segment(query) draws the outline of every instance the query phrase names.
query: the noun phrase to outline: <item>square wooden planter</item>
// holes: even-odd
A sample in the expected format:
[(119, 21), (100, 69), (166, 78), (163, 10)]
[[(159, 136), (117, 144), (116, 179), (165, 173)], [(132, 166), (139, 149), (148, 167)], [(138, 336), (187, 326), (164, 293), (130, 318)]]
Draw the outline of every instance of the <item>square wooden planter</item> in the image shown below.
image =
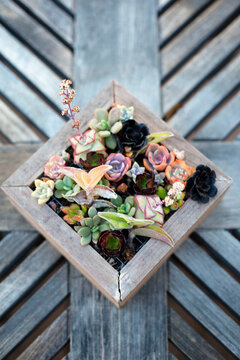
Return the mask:
[(82, 247), (79, 240), (79, 235), (66, 223), (46, 204), (39, 206), (36, 200), (30, 196), (32, 191), (30, 187), (35, 179), (41, 176), (44, 165), (52, 155), (57, 154), (69, 147), (69, 138), (75, 134), (70, 121), (54, 136), (48, 141), (26, 162), (11, 176), (2, 185), (3, 190), (15, 206), (38, 231), (45, 237), (90, 281), (119, 308), (123, 306), (183, 242), (186, 238), (213, 209), (217, 205), (232, 182), (231, 178), (226, 175), (201, 153), (173, 130), (162, 120), (154, 114), (118, 83), (111, 81), (91, 102), (81, 109), (80, 116), (83, 126), (87, 127), (87, 123), (92, 117), (95, 108), (99, 107), (108, 109), (115, 102), (129, 106), (135, 106), (134, 117), (138, 122), (147, 122), (151, 132), (170, 130), (176, 135), (164, 141), (169, 149), (177, 148), (184, 149), (188, 165), (195, 167), (199, 164), (208, 165), (216, 171), (217, 177), (216, 185), (218, 189), (217, 196), (211, 199), (208, 204), (200, 204), (189, 199), (185, 203), (164, 225), (164, 229), (169, 233), (176, 245), (172, 248), (163, 242), (150, 239), (130, 261), (118, 273), (92, 246)]

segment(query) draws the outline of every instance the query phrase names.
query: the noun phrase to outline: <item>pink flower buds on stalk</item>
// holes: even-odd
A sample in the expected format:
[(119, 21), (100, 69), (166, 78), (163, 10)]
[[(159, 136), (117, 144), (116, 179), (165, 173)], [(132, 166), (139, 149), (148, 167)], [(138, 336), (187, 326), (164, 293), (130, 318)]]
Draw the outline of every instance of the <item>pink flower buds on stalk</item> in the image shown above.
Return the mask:
[(71, 103), (75, 96), (75, 91), (74, 89), (70, 89), (69, 86), (73, 83), (69, 80), (65, 80), (67, 79), (61, 81), (60, 90), (60, 96), (64, 96), (62, 102), (65, 106), (66, 104), (68, 106), (62, 110), (62, 115), (67, 115), (72, 119), (73, 123), (72, 127), (78, 129), (79, 129), (81, 122), (75, 118), (75, 113), (77, 113), (80, 111), (80, 107), (78, 106), (73, 106), (73, 108), (71, 108)]

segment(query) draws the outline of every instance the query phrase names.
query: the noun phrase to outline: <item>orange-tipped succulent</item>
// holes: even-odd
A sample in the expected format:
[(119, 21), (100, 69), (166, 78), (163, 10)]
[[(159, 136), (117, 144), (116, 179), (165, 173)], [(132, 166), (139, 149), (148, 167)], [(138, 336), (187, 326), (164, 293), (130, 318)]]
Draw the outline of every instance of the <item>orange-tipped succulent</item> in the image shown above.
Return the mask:
[(148, 146), (146, 153), (146, 157), (143, 161), (145, 168), (150, 171), (155, 171), (153, 170), (160, 171), (164, 171), (167, 166), (172, 164), (175, 160), (175, 156), (173, 152), (169, 152), (167, 148), (163, 145), (156, 144), (151, 142)]
[(195, 171), (195, 169), (194, 168), (187, 165), (185, 161), (181, 160), (175, 160), (172, 164), (166, 167), (165, 172), (167, 178), (171, 185), (177, 181), (179, 181), (185, 184), (186, 184), (187, 179), (191, 177)]

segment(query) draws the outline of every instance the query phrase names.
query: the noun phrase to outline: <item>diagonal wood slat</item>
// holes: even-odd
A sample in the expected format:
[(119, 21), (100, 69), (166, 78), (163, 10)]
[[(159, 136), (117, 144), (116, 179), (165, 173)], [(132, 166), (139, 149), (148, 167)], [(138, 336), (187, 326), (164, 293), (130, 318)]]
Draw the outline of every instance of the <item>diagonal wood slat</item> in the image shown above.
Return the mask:
[(171, 307), (169, 311), (170, 319), (169, 329), (171, 340), (184, 354), (187, 358), (197, 360), (207, 360), (205, 359), (214, 360), (223, 360), (223, 357), (213, 348), (209, 345), (207, 341), (203, 338), (188, 325)]
[[(205, 78), (221, 64), (223, 60), (229, 56), (240, 45), (240, 41), (237, 35), (240, 30), (240, 19), (237, 19), (230, 24), (227, 28), (216, 37), (198, 53), (173, 77), (163, 86), (163, 95), (164, 113), (166, 113), (176, 104), (181, 104), (182, 100), (196, 88), (203, 80)], [(227, 74), (227, 70), (224, 69), (224, 75), (229, 76)], [(178, 120), (173, 123), (175, 127)], [(177, 130), (179, 130), (181, 125), (179, 125)], [(199, 92), (197, 94), (197, 98), (198, 100)]]
[[(214, 292), (214, 296), (218, 297), (226, 306), (230, 308), (233, 313), (238, 317), (240, 310), (240, 304), (238, 300), (240, 291), (240, 284), (227, 273), (224, 269), (220, 267), (218, 263), (214, 260), (209, 255), (190, 239), (187, 239), (181, 247), (177, 250), (175, 254), (178, 260), (197, 278), (202, 282), (204, 286), (208, 288), (210, 292)], [(218, 284), (221, 283), (221, 286)]]
[(169, 290), (172, 296), (201, 324), (228, 349), (233, 354), (238, 358), (240, 355), (239, 340), (238, 336), (239, 326), (229, 317), (193, 283), (172, 263), (170, 262), (169, 270), (170, 278), (170, 283)]
[[(43, 276), (47, 274), (51, 268), (52, 268), (62, 256), (46, 241), (42, 244), (32, 253), (0, 284), (0, 318), (15, 305), (16, 302), (23, 298), (23, 296), (35, 286), (41, 280)], [(5, 298), (8, 301), (4, 301)]]
[(53, 358), (58, 352), (64, 346), (68, 340), (68, 312), (66, 309), (42, 334), (38, 336), (34, 342), (16, 359), (19, 360), (49, 360)]
[(239, 4), (238, 0), (231, 0), (227, 1), (223, 0), (217, 0), (219, 1), (214, 1), (212, 5), (198, 17), (175, 38), (161, 51), (162, 59), (161, 63), (163, 80), (170, 73), (181, 65), (195, 53), (198, 52), (202, 45), (207, 43), (210, 39), (222, 29), (225, 22), (229, 24), (228, 18), (232, 18), (234, 14), (237, 14)]
[(58, 40), (57, 40), (55, 36), (48, 31), (11, 0), (2, 0), (0, 4), (0, 19), (8, 29), (15, 34), (44, 60), (49, 65), (62, 76), (71, 77), (72, 71), (72, 51)]
[(14, 265), (17, 261), (21, 259), (24, 254), (29, 250), (36, 241), (39, 234), (36, 232), (28, 232), (12, 231), (3, 238), (0, 243), (0, 278), (2, 278)]
[[(230, 63), (226, 65), (224, 69), (219, 72), (215, 77), (198, 91), (197, 97), (193, 96), (169, 121), (170, 126), (176, 129), (181, 135), (186, 136), (193, 130), (210, 114), (212, 110), (220, 104), (229, 94), (232, 91), (238, 86), (240, 85), (239, 80), (238, 74), (238, 70), (240, 65), (240, 55), (238, 54)], [(205, 101), (206, 98), (209, 101)]]
[(3, 358), (10, 352), (54, 310), (64, 299), (68, 295), (67, 280), (67, 264), (64, 264), (50, 280), (46, 283), (28, 300), (26, 304), (17, 311), (0, 329), (0, 353)]

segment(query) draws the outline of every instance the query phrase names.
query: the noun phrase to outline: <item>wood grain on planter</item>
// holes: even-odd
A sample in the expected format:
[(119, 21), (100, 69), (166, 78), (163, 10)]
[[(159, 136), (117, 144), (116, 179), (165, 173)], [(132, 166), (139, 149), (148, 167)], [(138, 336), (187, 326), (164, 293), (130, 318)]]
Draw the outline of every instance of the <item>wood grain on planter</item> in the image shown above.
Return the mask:
[[(31, 190), (28, 186), (33, 180), (41, 175), (44, 165), (52, 154), (58, 153), (68, 146), (68, 139), (73, 132), (69, 121), (62, 130), (45, 144), (18, 170), (4, 183), (2, 188), (13, 203), (34, 226), (99, 289), (117, 306), (121, 307), (149, 278), (178, 247), (193, 230), (210, 212), (219, 202), (233, 181), (219, 169), (208, 159), (188, 142), (172, 130), (175, 136), (166, 140), (166, 144), (169, 149), (177, 148), (184, 149), (188, 164), (194, 167), (201, 163), (208, 165), (216, 171), (217, 179), (218, 194), (206, 204), (200, 204), (188, 199), (182, 207), (164, 224), (164, 228), (175, 241), (175, 245), (172, 249), (165, 243), (151, 239), (119, 273), (110, 265), (91, 247), (81, 247), (78, 234), (72, 229), (55, 213), (45, 204), (40, 209), (36, 202), (31, 197)], [(128, 106), (133, 105), (135, 109), (135, 119), (139, 122), (146, 122), (149, 126), (151, 131), (158, 131), (169, 130), (168, 125), (149, 110), (132, 95), (116, 82), (112, 81), (87, 105), (82, 109), (80, 114), (84, 126), (91, 117), (94, 109), (99, 106), (107, 108), (114, 102), (122, 103)]]

